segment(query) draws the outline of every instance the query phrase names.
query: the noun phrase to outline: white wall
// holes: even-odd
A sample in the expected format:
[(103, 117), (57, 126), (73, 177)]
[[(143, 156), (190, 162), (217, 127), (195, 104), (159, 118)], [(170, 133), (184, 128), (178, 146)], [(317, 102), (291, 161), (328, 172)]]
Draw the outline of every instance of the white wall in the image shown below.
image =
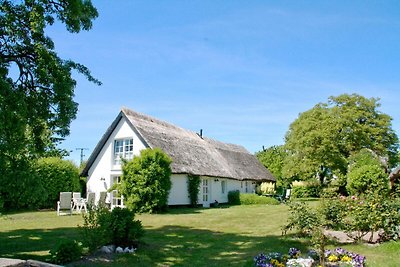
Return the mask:
[[(99, 197), (99, 193), (102, 191), (107, 191), (111, 186), (112, 180), (112, 176), (122, 175), (121, 165), (114, 165), (113, 157), (114, 153), (113, 150), (114, 140), (117, 139), (129, 138), (133, 138), (133, 149), (134, 155), (139, 155), (141, 150), (145, 148), (145, 146), (134, 132), (127, 122), (125, 118), (122, 118), (118, 124), (113, 132), (108, 139), (94, 162), (88, 172), (88, 176), (87, 187), (88, 192), (96, 192), (96, 202)], [(107, 201), (110, 201), (108, 193), (108, 197)]]
[(190, 202), (188, 190), (188, 178), (186, 174), (172, 174), (171, 177), (171, 188), (168, 200), (168, 204), (171, 205), (186, 205), (190, 204)]

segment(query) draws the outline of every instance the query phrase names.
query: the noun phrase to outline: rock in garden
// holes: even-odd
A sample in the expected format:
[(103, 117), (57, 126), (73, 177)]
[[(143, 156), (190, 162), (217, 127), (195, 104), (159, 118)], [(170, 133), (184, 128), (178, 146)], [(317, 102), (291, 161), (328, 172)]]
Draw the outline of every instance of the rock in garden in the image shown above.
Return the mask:
[(124, 249), (121, 247), (117, 247), (115, 251), (117, 253), (124, 253)]
[(108, 254), (114, 253), (115, 249), (115, 245), (107, 245), (109, 246), (104, 246), (100, 248), (100, 252)]

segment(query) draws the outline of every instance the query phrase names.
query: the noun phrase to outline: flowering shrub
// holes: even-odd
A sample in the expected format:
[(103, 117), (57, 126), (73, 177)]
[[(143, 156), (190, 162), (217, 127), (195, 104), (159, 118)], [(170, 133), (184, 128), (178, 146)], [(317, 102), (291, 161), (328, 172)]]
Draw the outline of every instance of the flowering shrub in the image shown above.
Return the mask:
[[(254, 262), (256, 267), (310, 267), (321, 266), (319, 264), (320, 260), (317, 252), (313, 250), (309, 251), (307, 258), (301, 257), (301, 251), (296, 248), (290, 248), (288, 254), (286, 255), (276, 252), (265, 254), (262, 253), (254, 257)], [(324, 258), (325, 266), (338, 267), (343, 267), (347, 266), (356, 267), (365, 267), (365, 257), (361, 255), (355, 253), (349, 252), (341, 248), (337, 248), (333, 250), (325, 250)]]

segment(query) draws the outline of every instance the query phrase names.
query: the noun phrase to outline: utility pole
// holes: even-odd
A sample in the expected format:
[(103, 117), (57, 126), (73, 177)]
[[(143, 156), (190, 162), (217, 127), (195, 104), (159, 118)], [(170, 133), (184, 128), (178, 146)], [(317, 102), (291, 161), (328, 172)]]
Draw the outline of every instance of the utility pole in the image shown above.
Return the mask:
[(84, 150), (90, 150), (87, 148), (76, 148), (76, 150), (80, 150), (80, 166), (82, 165), (84, 158), (85, 154), (84, 156)]

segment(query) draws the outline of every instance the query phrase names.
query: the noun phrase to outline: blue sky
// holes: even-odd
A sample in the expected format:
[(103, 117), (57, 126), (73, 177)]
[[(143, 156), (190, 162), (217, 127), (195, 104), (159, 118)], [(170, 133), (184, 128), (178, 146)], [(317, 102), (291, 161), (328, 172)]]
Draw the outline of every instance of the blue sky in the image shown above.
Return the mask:
[(397, 109), (400, 97), (400, 1), (174, 1), (126, 1), (93, 1), (100, 14), (91, 31), (72, 35), (58, 25), (49, 28), (48, 33), (55, 41), (57, 51), (62, 58), (72, 59), (89, 67), (94, 75), (102, 81), (103, 85), (99, 87), (86, 81), (79, 75), (75, 75), (78, 82), (75, 100), (80, 104), (77, 118), (71, 125), (71, 134), (61, 146), (72, 151), (71, 158), (79, 163), (79, 152), (74, 149), (80, 147), (90, 148), (85, 152), (87, 158), (101, 137), (123, 106), (127, 107), (194, 131), (203, 129), (204, 135), (221, 141), (243, 145), (252, 153), (269, 146), (283, 144), (286, 131), (298, 114), (311, 108), (319, 102), (326, 102), (329, 96), (336, 96), (345, 93), (357, 93), (367, 97), (381, 97), (381, 111), (392, 116), (394, 130), (400, 135), (400, 113)]

